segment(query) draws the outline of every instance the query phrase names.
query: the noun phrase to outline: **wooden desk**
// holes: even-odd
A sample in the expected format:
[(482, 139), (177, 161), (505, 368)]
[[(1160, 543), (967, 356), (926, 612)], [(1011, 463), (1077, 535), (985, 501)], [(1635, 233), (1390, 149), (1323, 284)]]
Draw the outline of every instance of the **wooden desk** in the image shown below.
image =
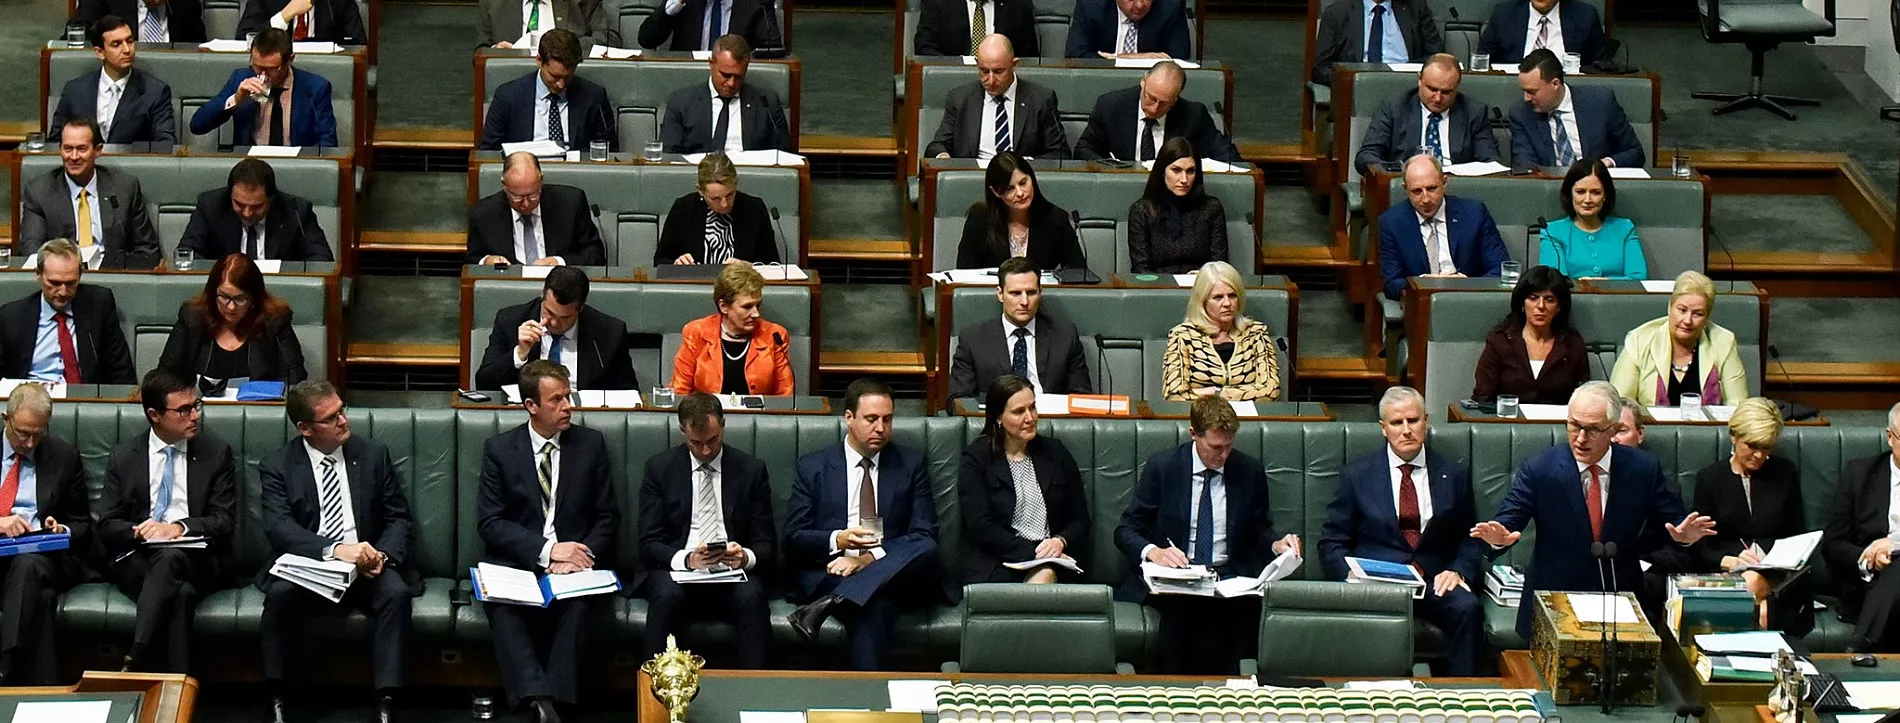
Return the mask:
[[(1452, 422), (1461, 423), (1517, 424), (1562, 424), (1566, 420), (1534, 420), (1521, 417), (1504, 418), (1488, 413), (1466, 409), (1459, 404), (1448, 404), (1447, 419)], [(1658, 420), (1650, 416), (1646, 410), (1642, 413), (1645, 426), (1654, 425), (1719, 427), (1726, 427), (1728, 422), (1711, 420), (1692, 421)], [(1831, 426), (1831, 422), (1822, 416), (1814, 419), (1784, 422), (1785, 426), (1807, 426), (1820, 427)]]
[[(1257, 402), (1259, 416), (1241, 416), (1242, 421), (1253, 422), (1323, 422), (1336, 420), (1327, 404), (1319, 402)], [(1179, 420), (1188, 418), (1190, 404), (1186, 402), (1131, 400), (1132, 413), (1124, 415), (1084, 414), (1038, 414), (1040, 418), (1063, 419), (1123, 419)], [(956, 416), (982, 418), (987, 414), (976, 399), (957, 398), (949, 403), (950, 412)]]
[[(197, 680), (183, 674), (158, 674), (86, 671), (79, 682), (71, 686), (21, 687), (0, 687), (0, 711), (36, 697), (58, 697), (70, 700), (110, 698), (118, 699), (131, 695), (137, 696), (136, 723), (186, 723), (192, 719), (198, 687)], [(113, 720), (125, 720), (121, 715), (116, 700)]]
[[(724, 411), (730, 414), (762, 414), (827, 416), (833, 413), (830, 399), (822, 396), (764, 396), (765, 407), (761, 409), (747, 409), (729, 406)], [(496, 390), (481, 390), (495, 400), (487, 403), (470, 402), (455, 394), (451, 408), (458, 410), (487, 410), (510, 411), (520, 409), (520, 405), (507, 403), (503, 392)], [(634, 408), (620, 407), (582, 407), (578, 405), (572, 408), (577, 412), (590, 413), (603, 413), (616, 412), (635, 413), (656, 412), (670, 414), (676, 413), (677, 406), (647, 406)], [(644, 400), (647, 390), (640, 390)]]

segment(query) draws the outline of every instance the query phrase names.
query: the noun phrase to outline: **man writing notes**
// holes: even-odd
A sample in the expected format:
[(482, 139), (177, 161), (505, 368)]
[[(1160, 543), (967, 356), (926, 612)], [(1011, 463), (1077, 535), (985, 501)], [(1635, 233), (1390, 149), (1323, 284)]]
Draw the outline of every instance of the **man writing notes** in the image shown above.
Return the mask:
[(1336, 0), (1321, 10), (1311, 82), (1331, 86), (1335, 63), (1397, 63), (1421, 62), (1430, 55), (1444, 51), (1442, 33), (1427, 0)]
[(497, 310), (488, 345), (474, 379), (477, 388), (495, 390), (515, 381), (525, 365), (544, 358), (565, 369), (575, 388), (593, 390), (638, 389), (625, 322), (586, 304), (591, 284), (583, 271), (572, 267), (560, 267), (549, 271), (538, 299)]
[(642, 22), (638, 31), (638, 42), (643, 49), (659, 49), (663, 46), (672, 51), (695, 51), (716, 50), (716, 40), (726, 35), (735, 35), (744, 39), (750, 46), (760, 48), (781, 48), (785, 46), (775, 10), (775, 0), (665, 0), (660, 12), (651, 13)]
[(21, 226), (16, 241), (16, 252), (33, 254), (48, 238), (73, 238), (84, 252), (104, 255), (96, 264), (108, 268), (151, 268), (158, 264), (160, 253), (158, 234), (137, 176), (96, 165), (103, 148), (100, 128), (87, 116), (71, 116), (58, 132), (61, 167), (29, 178), (22, 189)]
[(1016, 77), (1018, 60), (1008, 38), (999, 34), (986, 37), (976, 52), (978, 82), (954, 87), (947, 93), (942, 120), (924, 153), (937, 158), (974, 158), (986, 164), (998, 151), (1013, 151), (1032, 158), (1067, 159), (1070, 154), (1064, 129), (1057, 112), (1059, 103), (1053, 89)]
[(1147, 69), (1137, 87), (1106, 93), (1098, 98), (1075, 148), (1075, 158), (1087, 160), (1112, 159), (1127, 161), (1153, 161), (1158, 150), (1166, 141), (1179, 137), (1187, 139), (1198, 157), (1214, 159), (1229, 163), (1239, 163), (1242, 159), (1231, 141), (1218, 129), (1204, 104), (1180, 98), (1187, 79), (1185, 71), (1172, 61), (1162, 61)]
[[(137, 602), (134, 636), (124, 666), (129, 670), (187, 673), (196, 607), (201, 597), (221, 588), (234, 564), (232, 542), (237, 513), (237, 473), (235, 453), (229, 444), (201, 430), (203, 405), (194, 373), (162, 366), (144, 375), (139, 394), (150, 429), (120, 442), (109, 455), (106, 481), (98, 506), (98, 535), (110, 562), (109, 576), (119, 590)], [(179, 543), (201, 537), (205, 546), (194, 549)]]
[(979, 55), (979, 44), (990, 35), (1004, 35), (1017, 53), (1031, 57), (1041, 56), (1039, 38), (1035, 28), (1034, 3), (1020, 0), (922, 0), (914, 38), (913, 53), (916, 57)]
[(68, 533), (71, 545), (67, 551), (35, 552), (0, 558), (0, 577), (5, 591), (0, 603), (0, 678), (8, 685), (55, 685), (59, 672), (54, 634), (55, 597), (86, 576), (84, 564), (78, 556), (89, 541), (92, 518), (81, 458), (73, 444), (48, 433), (53, 407), (51, 396), (42, 384), (22, 384), (11, 391), (4, 416), (4, 436), (0, 438), (0, 513), (0, 537), (15, 538), (37, 533)]
[(1065, 55), (1071, 58), (1193, 58), (1194, 54), (1190, 43), (1185, 3), (1181, 0), (1076, 0), (1066, 42)]
[(0, 377), (77, 384), (132, 384), (137, 377), (112, 290), (107, 287), (81, 284), (84, 267), (78, 247), (66, 239), (52, 239), (39, 248), (40, 262), (34, 273), (41, 291), (0, 306)]
[(1421, 147), (1445, 165), (1481, 161), (1500, 161), (1497, 144), (1490, 127), (1490, 107), (1470, 96), (1459, 93), (1462, 77), (1457, 59), (1449, 54), (1435, 54), (1420, 71), (1416, 91), (1394, 96), (1384, 101), (1369, 125), (1354, 162), (1361, 174), (1369, 176), (1380, 164), (1403, 162)]
[(265, 596), (260, 626), (264, 675), (272, 690), (272, 723), (286, 722), (290, 646), (299, 631), (318, 617), (327, 625), (341, 624), (340, 616), (357, 609), (367, 614), (371, 624), (372, 677), (379, 723), (387, 723), (393, 717), (396, 693), (404, 684), (405, 657), (411, 629), (411, 598), (422, 592), (420, 576), (408, 560), (413, 518), (389, 448), (370, 437), (353, 435), (343, 401), (330, 383), (314, 379), (296, 384), (285, 393), (286, 413), (299, 435), (259, 462), (264, 525), (273, 560), (282, 555), (348, 563), (356, 567), (356, 578), (339, 601), (332, 601), (287, 580), (263, 572), (256, 581)]
[(247, 145), (338, 147), (338, 137), (332, 101), (333, 85), (324, 76), (292, 68), (294, 49), (289, 34), (278, 28), (261, 31), (251, 43), (249, 67), (234, 70), (223, 89), (194, 114), (189, 127), (192, 134), (209, 135), (229, 121), (233, 129), (233, 143), (242, 147)]
[(606, 265), (605, 248), (584, 190), (563, 184), (544, 184), (540, 161), (531, 153), (519, 152), (509, 155), (504, 162), (501, 190), (476, 202), (469, 208), (466, 263), (487, 265), (500, 263), (550, 266), (567, 265)]
[(745, 79), (751, 60), (751, 46), (740, 36), (726, 35), (715, 40), (709, 63), (709, 80), (706, 86), (695, 84), (675, 90), (668, 96), (661, 131), (661, 140), (666, 153), (703, 153), (722, 151), (732, 154), (748, 150), (794, 151), (785, 109), (778, 95), (771, 90), (747, 84)]
[(611, 150), (617, 146), (615, 114), (605, 88), (598, 83), (577, 75), (578, 66), (585, 60), (579, 38), (568, 30), (556, 28), (544, 34), (536, 51), (536, 70), (497, 87), (482, 125), (478, 145), (478, 150), (502, 150), (504, 143), (547, 141), (575, 151), (587, 150), (593, 141), (605, 141)]
[[(568, 371), (549, 360), (536, 360), (522, 367), (519, 378), (528, 422), (488, 439), (484, 444), (476, 521), (489, 563), (555, 575), (609, 567), (619, 515), (614, 496), (614, 475), (602, 433), (572, 425)], [(528, 707), (538, 723), (552, 723), (572, 714), (578, 699), (578, 672), (588, 618), (602, 597), (589, 595), (550, 602), (546, 607), (485, 603), (503, 685), (511, 708)]]
[(1851, 462), (1840, 479), (1838, 493), (1830, 497), (1823, 524), (1824, 536), (1820, 552), (1833, 576), (1844, 584), (1842, 620), (1854, 620), (1855, 630), (1848, 650), (1859, 653), (1894, 650), (1900, 612), (1900, 567), (1892, 564), (1895, 551), (1892, 540), (1900, 536), (1900, 403), (1890, 408), (1884, 438), (1887, 451)]
[(1404, 175), (1409, 204), (1395, 204), (1379, 216), (1379, 251), (1384, 293), (1389, 299), (1400, 300), (1410, 276), (1463, 277), (1497, 276), (1509, 254), (1486, 206), (1480, 201), (1446, 195), (1450, 177), (1444, 173), (1437, 157), (1418, 155), (1407, 161)]
[(1012, 373), (1028, 380), (1040, 394), (1085, 394), (1094, 393), (1082, 346), (1073, 325), (1065, 321), (1039, 312), (1042, 291), (1038, 269), (1024, 257), (1012, 257), (997, 268), (997, 297), (1004, 310), (1000, 325), (995, 318), (978, 321), (960, 330), (952, 367), (948, 398), (978, 398), (998, 377)]
[(1568, 168), (1578, 160), (1599, 157), (1609, 166), (1640, 168), (1645, 164), (1646, 154), (1637, 135), (1611, 89), (1572, 85), (1566, 82), (1561, 60), (1548, 49), (1530, 52), (1519, 66), (1519, 86), (1525, 100), (1511, 108), (1510, 119), (1514, 165)]
[[(1666, 538), (1685, 547), (1715, 532), (1714, 519), (1695, 513), (1684, 514), (1681, 497), (1670, 488), (1656, 459), (1643, 450), (1615, 444), (1610, 439), (1619, 427), (1622, 399), (1608, 382), (1591, 380), (1572, 393), (1567, 409), (1567, 445), (1550, 448), (1523, 462), (1494, 519), (1477, 523), (1469, 533), (1498, 551), (1517, 543), (1524, 528), (1535, 522), (1538, 532), (1526, 578), (1516, 628), (1523, 639), (1530, 640), (1536, 591), (1603, 591), (1606, 579), (1614, 591), (1640, 589), (1642, 577), (1639, 560)], [(1608, 561), (1608, 577), (1592, 554), (1596, 542), (1615, 545), (1616, 555)]]
[[(1228, 402), (1217, 395), (1197, 397), (1190, 406), (1190, 441), (1149, 458), (1115, 532), (1115, 544), (1138, 570), (1144, 562), (1177, 568), (1202, 565), (1223, 579), (1258, 576), (1277, 554), (1301, 548), (1298, 535), (1276, 533), (1271, 516), (1267, 477), (1262, 462), (1233, 448), (1240, 421)], [(1257, 644), (1259, 597), (1216, 598), (1150, 594), (1142, 576), (1136, 571), (1118, 588), (1117, 599), (1153, 605), (1161, 614), (1161, 662), (1164, 672), (1187, 674), (1232, 673)]]
[(1467, 535), (1477, 516), (1468, 470), (1460, 463), (1425, 447), (1429, 423), (1422, 395), (1410, 387), (1392, 387), (1379, 400), (1380, 427), (1386, 441), (1384, 450), (1354, 459), (1342, 471), (1318, 545), (1327, 577), (1339, 581), (1348, 578), (1347, 556), (1411, 565), (1429, 582), (1427, 594), (1417, 605), (1422, 617), (1440, 627), (1445, 637), (1445, 665), (1441, 675), (1474, 676), (1477, 670), (1485, 640), (1482, 605), (1472, 586), (1483, 582), (1484, 550)]
[(65, 83), (47, 131), (50, 136), (59, 136), (69, 119), (82, 116), (96, 119), (102, 130), (101, 142), (118, 144), (137, 143), (174, 144), (177, 133), (170, 86), (150, 73), (134, 66), (139, 38), (125, 20), (115, 15), (103, 17), (88, 28), (88, 39), (102, 63), (99, 72), (82, 74)]
[[(776, 543), (769, 477), (765, 464), (745, 451), (724, 445), (725, 420), (721, 403), (708, 393), (694, 392), (679, 401), (677, 416), (683, 444), (647, 459), (639, 498), (642, 581), (636, 584), (650, 604), (641, 659), (648, 659), (664, 650), (668, 636), (685, 634), (687, 619), (721, 617), (735, 627), (736, 668), (763, 669), (770, 636), (768, 601), (761, 576), (771, 569)], [(737, 582), (682, 584), (674, 579), (682, 573), (704, 573), (743, 570), (748, 578)]]
[(318, 222), (312, 202), (277, 188), (275, 170), (262, 159), (246, 158), (234, 164), (227, 177), (227, 186), (206, 190), (199, 195), (178, 247), (195, 251), (201, 259), (217, 260), (232, 253), (242, 253), (254, 259), (302, 262), (329, 262), (335, 259), (326, 234)]

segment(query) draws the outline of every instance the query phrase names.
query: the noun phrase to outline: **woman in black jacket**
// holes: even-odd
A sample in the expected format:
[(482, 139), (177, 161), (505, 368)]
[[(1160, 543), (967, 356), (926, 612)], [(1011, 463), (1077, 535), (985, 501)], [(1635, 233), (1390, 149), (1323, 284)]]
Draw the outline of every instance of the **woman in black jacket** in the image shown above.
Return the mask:
[[(1805, 520), (1799, 468), (1792, 460), (1771, 454), (1784, 424), (1776, 403), (1758, 396), (1737, 403), (1728, 424), (1732, 445), (1732, 455), (1697, 472), (1694, 489), (1694, 508), (1715, 519), (1717, 532), (1696, 542), (1690, 549), (1704, 571), (1727, 571), (1760, 561), (1759, 551), (1771, 548), (1775, 541), (1812, 530)], [(1798, 637), (1812, 630), (1815, 614), (1808, 574), (1791, 582), (1778, 595), (1770, 596), (1769, 591), (1780, 578), (1779, 573), (1743, 572), (1757, 599), (1766, 602), (1766, 628), (1783, 631)]]
[(781, 261), (772, 220), (764, 202), (758, 197), (738, 191), (738, 172), (724, 152), (707, 154), (697, 168), (697, 191), (679, 197), (672, 205), (659, 237), (653, 262), (655, 266), (671, 264), (722, 264), (732, 260), (754, 263), (775, 263)]
[(987, 190), (984, 200), (970, 206), (958, 248), (956, 267), (962, 269), (998, 267), (1005, 259), (1025, 255), (1039, 270), (1048, 271), (1064, 268), (1084, 268), (1088, 265), (1069, 214), (1040, 194), (1034, 171), (1023, 157), (1013, 152), (1002, 152), (993, 157), (986, 171), (985, 182)]
[(208, 275), (203, 292), (184, 302), (161, 356), (160, 365), (186, 369), (205, 378), (223, 380), (283, 381), (287, 386), (307, 379), (301, 347), (293, 330), (293, 312), (285, 302), (268, 294), (263, 275), (249, 256), (235, 252), (218, 261)]
[(1016, 582), (1047, 583), (1072, 580), (1076, 573), (1065, 567), (1047, 563), (1025, 570), (1013, 570), (1003, 564), (1058, 558), (1074, 561), (1073, 551), (1086, 547), (1090, 521), (1077, 461), (1059, 440), (1038, 436), (1035, 391), (1025, 378), (1007, 374), (994, 381), (987, 392), (984, 432), (962, 455), (958, 487), (966, 544), (964, 560), (966, 582)]
[(1225, 210), (1219, 199), (1205, 193), (1201, 166), (1189, 141), (1183, 136), (1165, 142), (1159, 149), (1142, 197), (1131, 205), (1128, 216), (1128, 249), (1131, 271), (1135, 273), (1189, 273), (1212, 261), (1229, 261)]

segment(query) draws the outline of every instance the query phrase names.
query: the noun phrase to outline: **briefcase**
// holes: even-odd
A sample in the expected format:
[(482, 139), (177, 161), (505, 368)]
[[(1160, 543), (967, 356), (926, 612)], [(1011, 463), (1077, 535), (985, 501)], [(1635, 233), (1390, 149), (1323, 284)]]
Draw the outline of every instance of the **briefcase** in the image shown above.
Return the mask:
[[(1568, 593), (1560, 591), (1540, 591), (1536, 593), (1530, 659), (1539, 675), (1541, 687), (1550, 692), (1555, 704), (1593, 704), (1599, 701), (1596, 680), (1604, 662), (1601, 624), (1580, 622), (1572, 609)], [(1661, 642), (1632, 593), (1619, 593), (1635, 610), (1637, 622), (1617, 624), (1617, 681), (1613, 702), (1618, 705), (1653, 705), (1657, 703)]]

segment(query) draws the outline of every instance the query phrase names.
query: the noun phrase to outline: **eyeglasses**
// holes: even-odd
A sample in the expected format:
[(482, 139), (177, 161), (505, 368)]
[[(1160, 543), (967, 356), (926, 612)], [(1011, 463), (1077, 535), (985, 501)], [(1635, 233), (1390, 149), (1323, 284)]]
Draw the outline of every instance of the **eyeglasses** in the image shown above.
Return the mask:
[(514, 202), (531, 203), (538, 203), (541, 197), (541, 192), (537, 191), (529, 194), (516, 194), (504, 191), (509, 199)]
[(347, 405), (339, 408), (336, 413), (320, 419), (314, 420), (315, 424), (327, 426), (335, 425), (345, 420), (345, 416), (348, 410)]
[(253, 300), (249, 294), (229, 295), (220, 292), (216, 296), (217, 302), (221, 305), (237, 307), (246, 307), (250, 305)]
[(1586, 437), (1602, 436), (1613, 432), (1616, 427), (1615, 423), (1602, 426), (1586, 426), (1576, 420), (1566, 420), (1567, 434), (1574, 436), (1581, 433)]
[(205, 406), (205, 402), (201, 399), (192, 403), (173, 408), (164, 408), (165, 412), (182, 416), (188, 416), (195, 413), (201, 413)]

